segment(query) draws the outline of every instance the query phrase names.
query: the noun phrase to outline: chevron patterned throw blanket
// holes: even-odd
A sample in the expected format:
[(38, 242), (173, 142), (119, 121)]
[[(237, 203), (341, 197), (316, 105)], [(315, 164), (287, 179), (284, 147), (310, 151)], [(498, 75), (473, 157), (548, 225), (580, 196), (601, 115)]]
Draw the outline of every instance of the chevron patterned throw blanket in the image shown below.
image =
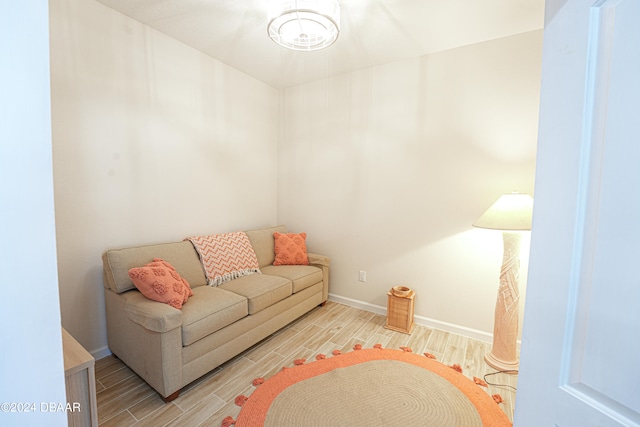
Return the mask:
[(243, 232), (233, 232), (229, 233), (192, 237), (184, 239), (190, 241), (194, 246), (199, 255), (204, 268), (210, 286), (217, 286), (233, 279), (254, 273), (260, 273), (258, 261), (255, 253), (250, 243), (248, 236)]

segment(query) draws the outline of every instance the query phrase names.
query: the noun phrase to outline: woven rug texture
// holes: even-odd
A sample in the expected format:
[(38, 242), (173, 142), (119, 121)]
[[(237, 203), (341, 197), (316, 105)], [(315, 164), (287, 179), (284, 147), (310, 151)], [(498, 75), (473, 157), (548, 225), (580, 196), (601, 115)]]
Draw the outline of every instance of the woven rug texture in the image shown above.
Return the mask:
[(359, 427), (380, 426), (483, 427), (506, 427), (512, 425), (498, 404), (483, 389), (460, 373), (448, 366), (424, 356), (405, 351), (376, 348), (372, 349), (361, 349), (308, 363), (298, 362), (299, 366), (286, 368), (257, 387), (250, 397), (238, 399), (242, 409), (236, 421), (228, 417), (223, 423), (223, 427), (234, 425), (238, 427), (255, 426), (281, 427), (285, 426), (308, 427), (341, 426)]

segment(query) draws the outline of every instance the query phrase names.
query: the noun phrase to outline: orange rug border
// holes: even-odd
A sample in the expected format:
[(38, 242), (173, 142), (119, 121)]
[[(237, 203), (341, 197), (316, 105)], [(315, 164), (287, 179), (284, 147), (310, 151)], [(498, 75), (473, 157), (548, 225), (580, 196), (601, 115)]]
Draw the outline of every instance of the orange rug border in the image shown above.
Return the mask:
[(512, 423), (496, 402), (483, 390), (471, 380), (443, 363), (414, 353), (392, 349), (373, 348), (357, 350), (331, 357), (284, 369), (270, 378), (263, 384), (257, 387), (243, 405), (235, 423), (236, 427), (264, 425), (269, 408), (278, 395), (287, 388), (295, 383), (321, 375), (338, 368), (342, 368), (374, 360), (395, 360), (424, 368), (439, 375), (460, 390), (466, 396), (476, 409), (484, 426), (499, 427), (511, 427)]

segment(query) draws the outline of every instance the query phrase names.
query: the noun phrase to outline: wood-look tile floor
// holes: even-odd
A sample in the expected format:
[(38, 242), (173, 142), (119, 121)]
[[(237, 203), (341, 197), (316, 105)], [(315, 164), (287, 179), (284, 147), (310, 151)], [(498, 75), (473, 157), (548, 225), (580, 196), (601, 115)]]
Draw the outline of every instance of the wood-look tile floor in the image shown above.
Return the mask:
[[(170, 403), (165, 403), (158, 394), (120, 360), (110, 356), (98, 360), (95, 367), (99, 425), (104, 427), (125, 426), (220, 426), (226, 416), (237, 417), (240, 409), (234, 404), (235, 397), (241, 394), (249, 396), (253, 392), (252, 380), (258, 377), (267, 378), (280, 371), (283, 366), (293, 366), (293, 360), (300, 358), (314, 360), (316, 355), (322, 353), (329, 356), (335, 348), (348, 353), (357, 343), (368, 349), (379, 343), (385, 348), (409, 347), (416, 353), (428, 352), (434, 354), (438, 360), (447, 365), (459, 364), (468, 378), (480, 377), (496, 371), (485, 363), (483, 357), (490, 348), (489, 344), (439, 330), (417, 325), (411, 335), (391, 331), (384, 328), (385, 316), (329, 301), (326, 306), (317, 308), (183, 389), (179, 397)], [(514, 416), (515, 390), (505, 386), (490, 386), (485, 390), (490, 394), (499, 393), (505, 401), (500, 405), (509, 418)], [(517, 387), (517, 375), (498, 374), (487, 378), (489, 382)]]

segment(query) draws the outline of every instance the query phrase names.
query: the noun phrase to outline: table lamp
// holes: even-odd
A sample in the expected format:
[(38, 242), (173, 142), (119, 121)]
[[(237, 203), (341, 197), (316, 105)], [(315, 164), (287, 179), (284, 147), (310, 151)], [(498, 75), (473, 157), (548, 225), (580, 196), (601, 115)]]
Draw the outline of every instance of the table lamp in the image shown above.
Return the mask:
[(502, 265), (500, 273), (500, 281), (495, 311), (493, 342), (492, 351), (485, 355), (485, 360), (488, 365), (500, 371), (517, 371), (519, 363), (516, 350), (519, 318), (519, 289), (518, 285), (520, 262), (519, 254), (520, 250), (521, 231), (531, 230), (533, 199), (529, 194), (512, 193), (502, 195), (472, 226), (476, 227), (503, 231), (504, 252)]

